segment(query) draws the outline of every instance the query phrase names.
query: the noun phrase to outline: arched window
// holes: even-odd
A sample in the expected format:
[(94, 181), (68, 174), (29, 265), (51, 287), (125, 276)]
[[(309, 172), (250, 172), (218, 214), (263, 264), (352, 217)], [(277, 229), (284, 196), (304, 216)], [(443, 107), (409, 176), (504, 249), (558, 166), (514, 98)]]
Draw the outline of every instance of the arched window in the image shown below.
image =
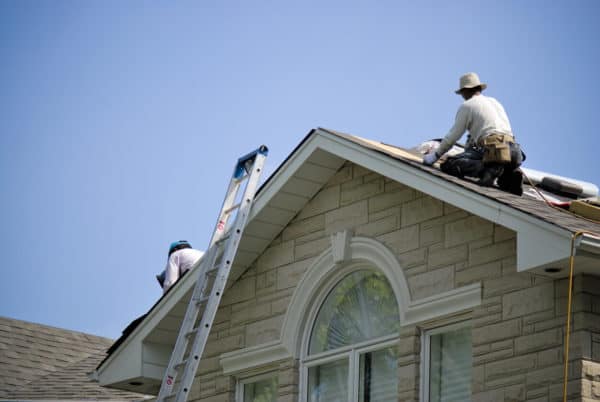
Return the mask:
[(362, 268), (348, 274), (336, 283), (326, 296), (320, 305), (309, 334), (303, 365), (305, 379), (305, 401), (310, 402), (381, 402), (395, 400), (397, 396), (397, 345), (400, 326), (398, 304), (392, 288), (384, 275), (378, 271)]

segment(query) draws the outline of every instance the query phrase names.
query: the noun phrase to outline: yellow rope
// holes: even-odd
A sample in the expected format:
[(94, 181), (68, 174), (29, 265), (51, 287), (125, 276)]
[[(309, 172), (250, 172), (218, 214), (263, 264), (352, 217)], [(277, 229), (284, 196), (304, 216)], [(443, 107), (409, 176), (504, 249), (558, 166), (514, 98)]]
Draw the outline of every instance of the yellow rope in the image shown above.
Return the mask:
[(524, 177), (528, 182), (529, 184), (543, 201), (550, 207), (560, 211), (565, 212), (574, 216), (580, 219), (595, 223), (600, 223), (599, 221), (576, 214), (567, 209), (562, 208), (555, 205), (551, 202), (541, 193), (537, 187), (527, 175), (522, 171)]
[(569, 277), (568, 300), (567, 313), (566, 328), (565, 341), (564, 364), (563, 387), (563, 402), (567, 402), (568, 367), (569, 353), (570, 331), (572, 300), (573, 277), (574, 265), (574, 245), (576, 237), (582, 234), (582, 232), (577, 232), (572, 235), (571, 243)]
[(567, 402), (568, 367), (569, 361), (569, 349), (571, 326), (572, 302), (574, 266), (575, 244), (576, 237), (586, 234), (598, 236), (596, 233), (584, 231), (577, 231), (572, 235), (569, 262), (569, 280), (568, 303), (567, 309), (566, 330), (565, 338), (564, 367), (563, 396), (563, 402)]
[[(568, 369), (569, 361), (569, 350), (571, 326), (572, 303), (573, 293), (574, 260), (575, 250), (575, 242), (576, 238), (582, 235), (587, 234), (600, 237), (597, 233), (586, 231), (577, 231), (572, 235), (569, 262), (569, 284), (567, 314), (566, 324), (564, 360), (563, 394), (563, 402), (567, 402)], [(547, 205), (555, 209), (563, 211), (582, 219), (596, 223), (600, 223), (600, 222), (592, 219), (581, 216), (552, 204), (538, 189), (529, 177), (524, 172), (523, 174), (530, 185)]]

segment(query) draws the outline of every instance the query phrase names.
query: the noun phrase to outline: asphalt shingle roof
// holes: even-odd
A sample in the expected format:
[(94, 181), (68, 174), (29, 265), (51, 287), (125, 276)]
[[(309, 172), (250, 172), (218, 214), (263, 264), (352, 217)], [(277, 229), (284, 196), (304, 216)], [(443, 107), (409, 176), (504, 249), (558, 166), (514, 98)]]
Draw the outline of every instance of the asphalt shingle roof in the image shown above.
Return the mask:
[[(363, 139), (359, 137), (327, 129), (319, 129), (325, 131), (381, 153), (438, 177), (455, 184), (467, 190), (472, 191), (550, 223), (572, 232), (585, 231), (600, 234), (600, 223), (594, 222), (575, 215), (565, 210), (547, 205), (544, 201), (526, 196), (517, 196), (500, 190), (494, 187), (483, 187), (468, 179), (461, 179), (447, 174), (436, 168), (426, 166), (421, 163), (403, 157), (389, 150), (393, 148), (409, 153), (408, 149)], [(528, 185), (524, 185), (524, 190), (531, 187)]]
[(144, 395), (104, 388), (87, 376), (105, 356), (107, 348), (113, 343), (111, 339), (9, 318), (0, 317), (0, 400), (112, 400), (131, 401), (144, 399)]

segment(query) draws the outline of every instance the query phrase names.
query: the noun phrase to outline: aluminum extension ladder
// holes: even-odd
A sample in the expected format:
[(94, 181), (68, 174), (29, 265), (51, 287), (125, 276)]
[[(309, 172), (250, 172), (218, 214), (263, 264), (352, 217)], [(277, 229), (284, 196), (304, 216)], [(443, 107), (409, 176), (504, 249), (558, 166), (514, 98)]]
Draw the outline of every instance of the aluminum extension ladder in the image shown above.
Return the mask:
[[(171, 401), (186, 402), (213, 323), (229, 274), (259, 183), (268, 149), (263, 145), (256, 150), (238, 159), (206, 254), (198, 268), (198, 278), (178, 335), (176, 343), (163, 378), (157, 401), (162, 402)], [(246, 182), (242, 197), (238, 200), (238, 194), (243, 182)], [(237, 211), (232, 225), (228, 227), (228, 219)], [(199, 314), (201, 318), (199, 324), (195, 327)], [(189, 340), (194, 338), (190, 347)]]

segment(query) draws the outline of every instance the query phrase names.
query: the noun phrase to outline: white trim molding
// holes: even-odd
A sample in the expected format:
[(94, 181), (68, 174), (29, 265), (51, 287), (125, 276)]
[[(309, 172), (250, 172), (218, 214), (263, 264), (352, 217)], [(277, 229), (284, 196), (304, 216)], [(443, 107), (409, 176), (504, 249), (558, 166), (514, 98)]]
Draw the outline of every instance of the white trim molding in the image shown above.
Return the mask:
[[(342, 156), (347, 159), (396, 181), (476, 215), (517, 232), (517, 268), (519, 272), (529, 270), (550, 263), (567, 258), (570, 253), (570, 240), (572, 233), (566, 229), (562, 228), (512, 207), (498, 202), (483, 195), (465, 189), (451, 182), (404, 163), (400, 163), (392, 157), (382, 157), (380, 151), (358, 143), (359, 137), (353, 136), (354, 140), (322, 130), (317, 130), (318, 136), (314, 136), (314, 140), (319, 148), (335, 155)], [(542, 239), (536, 241), (535, 247), (531, 247), (529, 240), (538, 235), (542, 235)]]
[[(237, 378), (236, 383), (236, 389), (235, 402), (242, 402), (245, 400), (244, 389), (246, 385), (262, 381), (265, 380), (274, 379), (278, 385), (278, 374), (275, 370), (270, 372), (267, 372), (257, 375), (241, 378)], [(277, 395), (275, 393), (275, 398)]]
[[(332, 246), (319, 256), (303, 275), (293, 294), (282, 326), (281, 341), (290, 354), (295, 358), (299, 358), (301, 350), (301, 343), (304, 323), (306, 322), (315, 297), (329, 278), (339, 272), (339, 267), (334, 263)], [(365, 261), (385, 274), (394, 292), (400, 307), (400, 319), (403, 319), (402, 313), (404, 308), (410, 304), (410, 297), (408, 285), (401, 268), (393, 253), (381, 243), (371, 238), (357, 236), (350, 239), (347, 252), (349, 261)]]
[[(463, 187), (399, 159), (392, 147), (353, 136), (337, 134), (324, 129), (314, 129), (309, 134), (267, 180), (257, 193), (229, 280), (230, 284), (236, 280), (268, 246), (345, 162), (349, 161), (437, 199), (514, 231), (517, 237), (516, 263), (518, 272), (533, 270), (543, 273), (546, 268), (567, 268), (570, 254), (571, 231), (515, 208)], [(397, 296), (403, 325), (434, 319), (439, 316), (480, 304), (480, 285), (459, 289), (425, 300), (412, 300), (400, 266), (391, 253), (384, 251), (382, 256), (376, 252), (386, 248), (373, 240), (361, 240), (350, 232), (334, 234), (331, 249), (318, 257), (299, 285), (286, 317), (280, 342), (290, 357), (298, 356), (298, 327), (309, 310), (312, 295), (318, 295), (322, 281), (336, 268), (339, 273), (354, 259), (363, 258), (386, 274)], [(175, 308), (191, 290), (199, 273), (190, 272), (161, 300), (154, 306), (143, 320), (95, 371), (101, 385), (130, 390), (129, 380), (140, 378), (153, 382), (155, 373), (147, 374), (144, 370), (145, 358), (142, 344), (150, 337), (176, 328), (171, 327)], [(595, 272), (600, 251), (600, 238), (584, 234), (577, 243), (578, 258), (576, 272)], [(271, 352), (275, 358), (281, 358), (281, 347), (263, 347), (260, 362)], [(568, 270), (563, 269), (552, 277), (566, 277)], [(302, 189), (296, 187), (295, 182), (304, 182)], [(282, 208), (288, 199), (294, 201)]]
[(384, 274), (389, 282), (398, 301), (401, 326), (412, 325), (455, 314), (471, 309), (481, 304), (481, 284), (477, 283), (459, 288), (430, 297), (412, 301), (409, 288), (401, 266), (394, 254), (383, 244), (375, 239), (359, 236), (354, 236), (348, 231), (331, 235), (332, 246), (319, 255), (303, 275), (292, 296), (283, 323), (279, 341), (220, 355), (220, 361), (225, 373), (230, 374), (247, 370), (286, 359), (299, 359), (302, 354), (302, 345), (309, 317), (324, 290), (334, 277), (337, 278), (358, 263), (366, 263)]
[(252, 347), (243, 349), (223, 354), (220, 357), (220, 363), (223, 369), (223, 375), (229, 375), (235, 374), (249, 369), (279, 362), (290, 358), (290, 355), (280, 341), (276, 341)]
[(421, 323), (444, 316), (452, 315), (457, 313), (475, 308), (481, 304), (481, 283), (476, 283), (432, 296), (411, 302), (404, 314), (404, 321), (400, 324), (403, 326), (414, 324)]
[(343, 230), (345, 231), (338, 232), (331, 235), (331, 248), (333, 260), (334, 264), (339, 264), (347, 262), (350, 258), (350, 251), (349, 247), (352, 236), (352, 232), (348, 230)]
[(421, 360), (420, 371), (421, 377), (419, 391), (420, 389), (420, 396), (419, 401), (426, 402), (430, 402), (430, 376), (431, 344), (431, 336), (466, 328), (472, 328), (472, 324), (470, 320), (464, 320), (451, 324), (423, 331), (421, 338)]

